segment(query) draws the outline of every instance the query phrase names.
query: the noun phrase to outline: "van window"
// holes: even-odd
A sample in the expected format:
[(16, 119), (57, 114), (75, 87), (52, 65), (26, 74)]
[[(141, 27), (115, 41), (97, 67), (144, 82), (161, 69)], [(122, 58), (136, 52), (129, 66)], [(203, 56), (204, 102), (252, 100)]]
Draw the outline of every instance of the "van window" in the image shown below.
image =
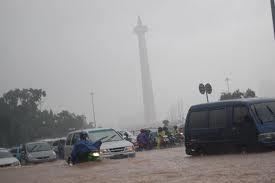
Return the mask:
[(208, 111), (200, 111), (196, 112), (191, 112), (189, 120), (190, 122), (189, 121), (190, 128), (208, 128)]
[(209, 111), (209, 128), (222, 128), (226, 127), (227, 123), (227, 119), (225, 107), (224, 109), (220, 109), (214, 110)]
[(236, 123), (241, 123), (245, 121), (245, 117), (248, 115), (248, 111), (247, 107), (243, 106), (237, 106), (239, 107), (234, 107), (233, 114), (234, 114), (233, 118), (233, 122)]
[(254, 111), (258, 117), (263, 123), (268, 122), (275, 121), (275, 102), (267, 102), (269, 103), (265, 103), (255, 104), (254, 107)]
[(66, 145), (70, 145), (73, 134), (71, 134), (67, 137), (66, 144)]

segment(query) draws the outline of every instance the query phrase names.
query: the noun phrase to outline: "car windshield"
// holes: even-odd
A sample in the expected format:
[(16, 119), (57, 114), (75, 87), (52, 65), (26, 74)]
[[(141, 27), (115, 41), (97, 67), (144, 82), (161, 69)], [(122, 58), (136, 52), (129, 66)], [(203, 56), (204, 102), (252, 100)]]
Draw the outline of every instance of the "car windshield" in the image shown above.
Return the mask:
[(267, 122), (275, 121), (275, 102), (267, 102), (269, 103), (264, 103), (254, 104), (253, 107), (254, 111), (259, 119), (264, 123)]
[(30, 144), (27, 144), (27, 151), (30, 152), (36, 152), (43, 151), (47, 151), (51, 150), (51, 146), (47, 143), (34, 143)]
[(9, 152), (4, 151), (0, 151), (0, 158), (6, 158), (13, 157), (13, 155)]
[(119, 135), (118, 134), (118, 133), (111, 129), (106, 129), (108, 130), (101, 130), (93, 131), (89, 131), (89, 139), (92, 141), (102, 140), (102, 142), (111, 141), (118, 141), (123, 140), (121, 136)]

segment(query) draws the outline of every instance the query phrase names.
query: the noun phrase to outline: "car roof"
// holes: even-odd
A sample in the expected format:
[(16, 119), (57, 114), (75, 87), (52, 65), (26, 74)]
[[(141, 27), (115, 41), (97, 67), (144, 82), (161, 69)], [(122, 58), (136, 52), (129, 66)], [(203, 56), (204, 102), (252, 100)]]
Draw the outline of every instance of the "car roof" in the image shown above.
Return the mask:
[(9, 152), (9, 150), (7, 149), (2, 148), (1, 147), (0, 152)]
[(109, 128), (90, 128), (88, 129), (76, 130), (68, 133), (68, 135), (76, 133), (85, 132), (90, 133), (88, 132), (97, 131), (112, 130), (113, 130), (115, 129)]
[(48, 144), (48, 142), (42, 141), (37, 141), (33, 142), (29, 142), (25, 144), (27, 145), (32, 144), (39, 144), (43, 143)]
[(215, 107), (230, 105), (239, 104), (249, 105), (254, 104), (266, 102), (275, 102), (275, 99), (269, 98), (243, 98), (239, 99), (225, 100), (222, 101), (206, 103), (195, 105), (191, 106), (190, 110), (197, 110), (202, 108)]

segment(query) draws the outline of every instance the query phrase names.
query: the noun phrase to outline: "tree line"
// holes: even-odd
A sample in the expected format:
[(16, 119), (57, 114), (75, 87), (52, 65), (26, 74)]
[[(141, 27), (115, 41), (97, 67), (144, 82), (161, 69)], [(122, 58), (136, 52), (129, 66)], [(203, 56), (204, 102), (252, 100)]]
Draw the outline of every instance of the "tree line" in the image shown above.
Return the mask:
[(220, 97), (220, 100), (228, 100), (232, 99), (247, 98), (252, 98), (256, 97), (256, 95), (255, 91), (252, 91), (254, 90), (248, 88), (245, 92), (242, 92), (238, 89), (231, 93), (232, 92), (223, 92)]
[(46, 91), (39, 89), (31, 89), (17, 89), (11, 90), (3, 94), (0, 98), (0, 147), (11, 146), (39, 139), (46, 138), (50, 138), (66, 136), (69, 131), (73, 129), (79, 129), (87, 126), (86, 117), (83, 115), (78, 115), (68, 111), (64, 110), (58, 113), (55, 113), (51, 110), (42, 110), (38, 108), (42, 103), (44, 97), (46, 97)]

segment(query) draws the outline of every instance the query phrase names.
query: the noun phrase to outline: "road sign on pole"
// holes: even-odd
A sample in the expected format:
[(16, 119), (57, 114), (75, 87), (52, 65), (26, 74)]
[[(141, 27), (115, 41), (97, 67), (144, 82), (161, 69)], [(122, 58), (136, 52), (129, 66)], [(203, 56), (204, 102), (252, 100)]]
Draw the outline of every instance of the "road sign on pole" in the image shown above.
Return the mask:
[(199, 86), (199, 90), (201, 94), (205, 94), (205, 88), (204, 84), (201, 83)]
[(207, 94), (211, 94), (212, 92), (212, 87), (208, 82), (205, 86), (205, 91), (206, 89)]
[(199, 86), (199, 90), (201, 94), (206, 94), (207, 103), (208, 102), (209, 102), (208, 94), (211, 94), (212, 92), (212, 86), (208, 83), (205, 85), (201, 83)]

